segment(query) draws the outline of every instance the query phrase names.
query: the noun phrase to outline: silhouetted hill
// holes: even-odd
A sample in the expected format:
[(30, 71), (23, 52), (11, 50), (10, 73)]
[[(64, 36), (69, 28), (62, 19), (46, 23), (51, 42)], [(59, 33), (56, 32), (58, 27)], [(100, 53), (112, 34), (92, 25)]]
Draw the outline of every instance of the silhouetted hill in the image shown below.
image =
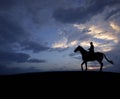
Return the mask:
[[(26, 92), (28, 91), (33, 92), (37, 92), (41, 91), (44, 93), (48, 92), (48, 93), (52, 91), (53, 90), (54, 92), (62, 90), (60, 91), (62, 92), (71, 91), (73, 92), (78, 90), (78, 92), (81, 91), (86, 90), (85, 92), (85, 94), (87, 90), (87, 92), (88, 93), (92, 91), (90, 90), (94, 90), (95, 93), (97, 90), (100, 91), (100, 89), (105, 91), (105, 92), (113, 90), (114, 87), (115, 91), (117, 89), (119, 89), (120, 79), (120, 73), (107, 72), (89, 71), (85, 72), (77, 71), (64, 71), (60, 72), (61, 71), (57, 72), (50, 72), (32, 73), (28, 73), (12, 75), (1, 75), (0, 78), (0, 86), (1, 90), (5, 90), (5, 94), (7, 90), (8, 94), (12, 89), (15, 92), (22, 90), (23, 93), (23, 91)], [(72, 87), (72, 91), (71, 89)]]
[(73, 81), (77, 82), (81, 81), (79, 82), (86, 81), (106, 81), (111, 80), (116, 81), (120, 81), (120, 73), (110, 72), (106, 72), (90, 71), (85, 72), (77, 71), (57, 71), (55, 72), (48, 72), (32, 73), (24, 73), (20, 74), (6, 75), (1, 75), (0, 77), (0, 81), (2, 82), (7, 81), (11, 82), (9, 81), (32, 81), (47, 82), (45, 81), (54, 82), (52, 81), (56, 82), (61, 81), (61, 82), (68, 81)]
[[(97, 93), (97, 97), (104, 97), (104, 94), (105, 96), (107, 92), (112, 92), (112, 94), (107, 94), (108, 96), (113, 95), (114, 92), (118, 90), (119, 90), (120, 79), (120, 75), (119, 73), (107, 72), (89, 71), (87, 72), (75, 71), (66, 71), (62, 72), (50, 72), (32, 73), (28, 73), (12, 75), (6, 75), (0, 76), (0, 88), (3, 94), (3, 95), (7, 93), (11, 93), (16, 96), (15, 92), (16, 93), (20, 94), (17, 97), (21, 96), (24, 97), (23, 92), (26, 96), (26, 93), (28, 93), (27, 96), (33, 95), (33, 92), (35, 97), (37, 92), (37, 94), (40, 98), (41, 96), (42, 95), (48, 97), (50, 96), (51, 95), (56, 96), (56, 94), (58, 98), (60, 96), (65, 97), (63, 96), (67, 94), (67, 96), (74, 95), (73, 93), (75, 92), (80, 97), (82, 97), (84, 93), (84, 97), (88, 97), (90, 96), (93, 98), (94, 95), (96, 97), (95, 93)], [(87, 95), (90, 94), (91, 92), (91, 95)], [(7, 98), (9, 95), (7, 96), (6, 94)], [(48, 94), (50, 93), (50, 95)]]

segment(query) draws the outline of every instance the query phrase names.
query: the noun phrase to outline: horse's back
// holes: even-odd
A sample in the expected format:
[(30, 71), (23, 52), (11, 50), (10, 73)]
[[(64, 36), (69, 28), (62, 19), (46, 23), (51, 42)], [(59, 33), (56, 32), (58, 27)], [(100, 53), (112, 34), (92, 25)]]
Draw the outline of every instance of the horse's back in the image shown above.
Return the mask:
[(95, 52), (95, 58), (98, 59), (96, 60), (103, 59), (103, 55), (105, 55), (101, 52)]
[(95, 54), (98, 54), (103, 55), (103, 53), (101, 52), (95, 52)]

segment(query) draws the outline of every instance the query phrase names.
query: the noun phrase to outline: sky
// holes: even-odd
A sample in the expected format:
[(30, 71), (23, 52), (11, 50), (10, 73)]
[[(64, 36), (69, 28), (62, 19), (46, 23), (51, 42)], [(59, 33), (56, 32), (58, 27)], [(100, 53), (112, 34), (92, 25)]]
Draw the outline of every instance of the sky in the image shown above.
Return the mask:
[[(89, 42), (93, 42), (95, 47), (95, 51), (104, 53), (111, 61), (113, 59), (114, 65), (110, 64), (105, 60), (103, 60), (104, 66), (103, 71), (116, 72), (120, 73), (120, 61), (119, 63), (120, 57), (120, 0), (0, 0), (0, 74), (12, 74), (34, 72), (59, 71), (81, 71), (80, 65), (82, 62), (82, 58), (80, 52), (74, 53), (74, 49), (79, 45), (83, 47), (87, 51), (90, 46)], [(100, 68), (98, 63), (96, 61), (88, 62), (88, 69), (97, 71)]]

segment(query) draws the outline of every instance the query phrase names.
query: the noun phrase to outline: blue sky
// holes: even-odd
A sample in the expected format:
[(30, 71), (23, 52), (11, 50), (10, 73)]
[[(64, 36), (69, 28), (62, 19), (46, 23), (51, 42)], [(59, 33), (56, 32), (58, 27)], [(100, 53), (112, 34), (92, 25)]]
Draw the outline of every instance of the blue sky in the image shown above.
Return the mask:
[[(120, 62), (119, 64), (120, 56), (120, 49), (119, 45), (120, 41), (120, 0), (0, 0), (0, 45), (1, 43), (0, 50), (0, 74), (12, 74), (16, 73), (37, 72), (53, 71), (74, 70), (81, 70), (80, 65), (82, 61), (81, 54), (73, 52), (75, 48), (79, 45), (83, 46), (87, 50), (89, 47), (89, 42), (93, 41), (95, 46), (95, 51), (97, 51), (105, 53), (109, 59), (113, 60), (115, 64), (112, 65), (104, 60), (104, 67), (103, 71), (120, 72)], [(94, 70), (99, 69), (99, 63), (95, 62), (88, 62), (89, 70)]]

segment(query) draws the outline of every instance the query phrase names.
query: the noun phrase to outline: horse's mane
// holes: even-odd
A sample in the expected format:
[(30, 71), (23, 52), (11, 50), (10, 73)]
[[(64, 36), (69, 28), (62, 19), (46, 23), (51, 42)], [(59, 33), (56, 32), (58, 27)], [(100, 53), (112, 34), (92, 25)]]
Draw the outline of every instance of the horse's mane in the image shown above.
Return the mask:
[(85, 52), (89, 52), (86, 50), (81, 46), (78, 47), (82, 48), (82, 50), (84, 50)]

